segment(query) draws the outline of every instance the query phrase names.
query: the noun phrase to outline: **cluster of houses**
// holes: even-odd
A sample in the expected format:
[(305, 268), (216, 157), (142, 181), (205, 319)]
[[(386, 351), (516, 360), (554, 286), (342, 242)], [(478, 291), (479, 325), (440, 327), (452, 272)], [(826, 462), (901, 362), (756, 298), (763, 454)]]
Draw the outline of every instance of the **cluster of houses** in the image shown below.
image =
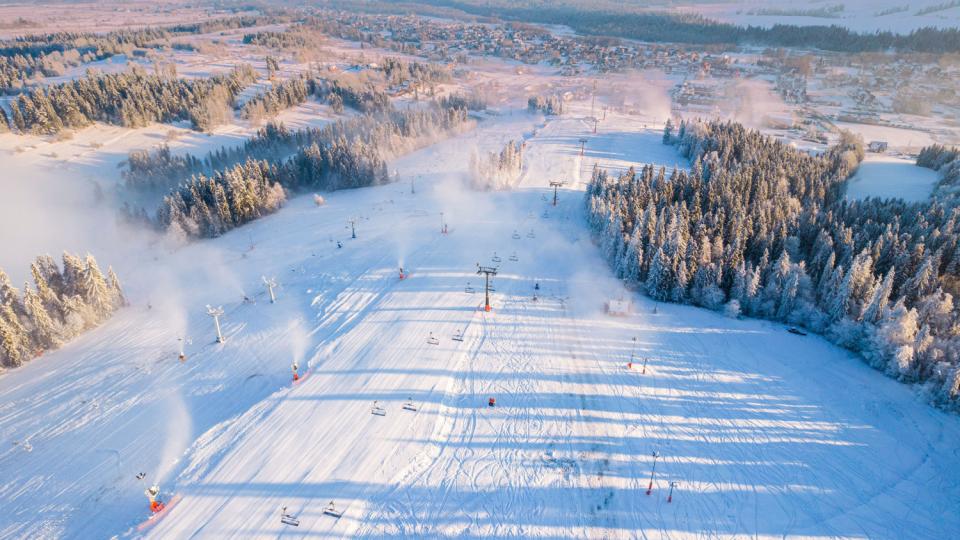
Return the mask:
[(334, 35), (356, 37), (374, 45), (423, 56), (441, 62), (455, 61), (469, 54), (494, 56), (528, 64), (545, 63), (559, 67), (561, 74), (574, 76), (582, 73), (586, 67), (602, 73), (630, 69), (658, 68), (667, 73), (682, 73), (699, 76), (736, 76), (740, 69), (730, 55), (708, 53), (681, 45), (638, 43), (611, 38), (599, 38), (559, 35), (537, 26), (513, 23), (494, 24), (447, 21), (410, 15), (400, 16), (363, 14), (335, 11), (324, 11), (321, 17), (326, 31)]

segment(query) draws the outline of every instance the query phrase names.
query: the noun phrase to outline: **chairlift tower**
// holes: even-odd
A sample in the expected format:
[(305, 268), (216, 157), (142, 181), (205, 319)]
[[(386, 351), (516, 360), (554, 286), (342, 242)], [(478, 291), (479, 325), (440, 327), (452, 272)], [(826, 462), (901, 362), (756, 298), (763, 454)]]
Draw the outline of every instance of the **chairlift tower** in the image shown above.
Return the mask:
[(277, 285), (275, 278), (269, 278), (269, 279), (262, 275), (262, 279), (269, 293), (271, 303), (275, 303), (275, 298), (274, 289)]
[(580, 152), (580, 157), (584, 156), (585, 145), (588, 140), (587, 138), (580, 138), (579, 141), (581, 145)]
[(356, 219), (350, 219), (349, 221), (351, 228), (351, 237), (352, 239), (356, 239), (356, 233), (355, 229), (356, 223)]
[(565, 183), (561, 181), (550, 181), (549, 185), (554, 188), (553, 205), (555, 207), (557, 206), (558, 196), (558, 188)]
[(489, 312), (491, 309), (489, 296), (490, 288), (490, 277), (497, 275), (497, 268), (493, 267), (482, 266), (477, 263), (477, 274), (485, 274), (485, 311)]
[(217, 336), (216, 343), (224, 343), (225, 340), (222, 334), (219, 319), (224, 313), (222, 306), (214, 308), (207, 304), (207, 314), (213, 318), (215, 325)]

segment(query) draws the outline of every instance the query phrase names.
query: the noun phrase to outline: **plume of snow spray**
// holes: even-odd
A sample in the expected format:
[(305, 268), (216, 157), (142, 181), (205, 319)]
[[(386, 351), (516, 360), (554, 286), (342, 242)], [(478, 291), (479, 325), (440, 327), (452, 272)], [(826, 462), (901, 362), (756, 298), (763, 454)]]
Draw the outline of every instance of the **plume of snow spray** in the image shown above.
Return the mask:
[(156, 477), (157, 483), (162, 483), (168, 480), (170, 474), (178, 463), (181, 455), (189, 447), (192, 437), (192, 420), (181, 395), (178, 391), (169, 391), (164, 401), (163, 411), (165, 420), (163, 432), (163, 447)]
[(287, 332), (291, 349), (291, 362), (301, 365), (306, 356), (307, 349), (309, 345), (309, 335), (304, 326), (301, 319), (298, 318), (291, 321)]

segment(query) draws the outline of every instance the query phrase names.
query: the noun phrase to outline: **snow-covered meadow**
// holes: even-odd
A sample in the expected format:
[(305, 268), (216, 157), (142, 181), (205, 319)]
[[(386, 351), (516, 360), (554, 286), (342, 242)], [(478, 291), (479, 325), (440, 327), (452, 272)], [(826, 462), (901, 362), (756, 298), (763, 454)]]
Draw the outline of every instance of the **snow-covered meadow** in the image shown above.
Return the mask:
[(915, 160), (886, 156), (869, 156), (860, 166), (856, 174), (848, 180), (846, 197), (856, 200), (869, 197), (882, 198), (901, 198), (909, 202), (921, 202), (929, 199), (939, 178), (938, 172), (917, 166)]

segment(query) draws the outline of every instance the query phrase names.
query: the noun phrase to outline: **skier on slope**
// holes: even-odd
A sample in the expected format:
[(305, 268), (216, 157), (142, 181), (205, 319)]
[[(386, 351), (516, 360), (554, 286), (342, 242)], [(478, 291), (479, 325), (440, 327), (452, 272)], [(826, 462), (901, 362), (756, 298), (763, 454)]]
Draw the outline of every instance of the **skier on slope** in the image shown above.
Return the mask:
[(145, 495), (149, 498), (151, 512), (156, 513), (164, 509), (165, 505), (159, 498), (160, 488), (158, 484), (155, 484), (145, 490)]

